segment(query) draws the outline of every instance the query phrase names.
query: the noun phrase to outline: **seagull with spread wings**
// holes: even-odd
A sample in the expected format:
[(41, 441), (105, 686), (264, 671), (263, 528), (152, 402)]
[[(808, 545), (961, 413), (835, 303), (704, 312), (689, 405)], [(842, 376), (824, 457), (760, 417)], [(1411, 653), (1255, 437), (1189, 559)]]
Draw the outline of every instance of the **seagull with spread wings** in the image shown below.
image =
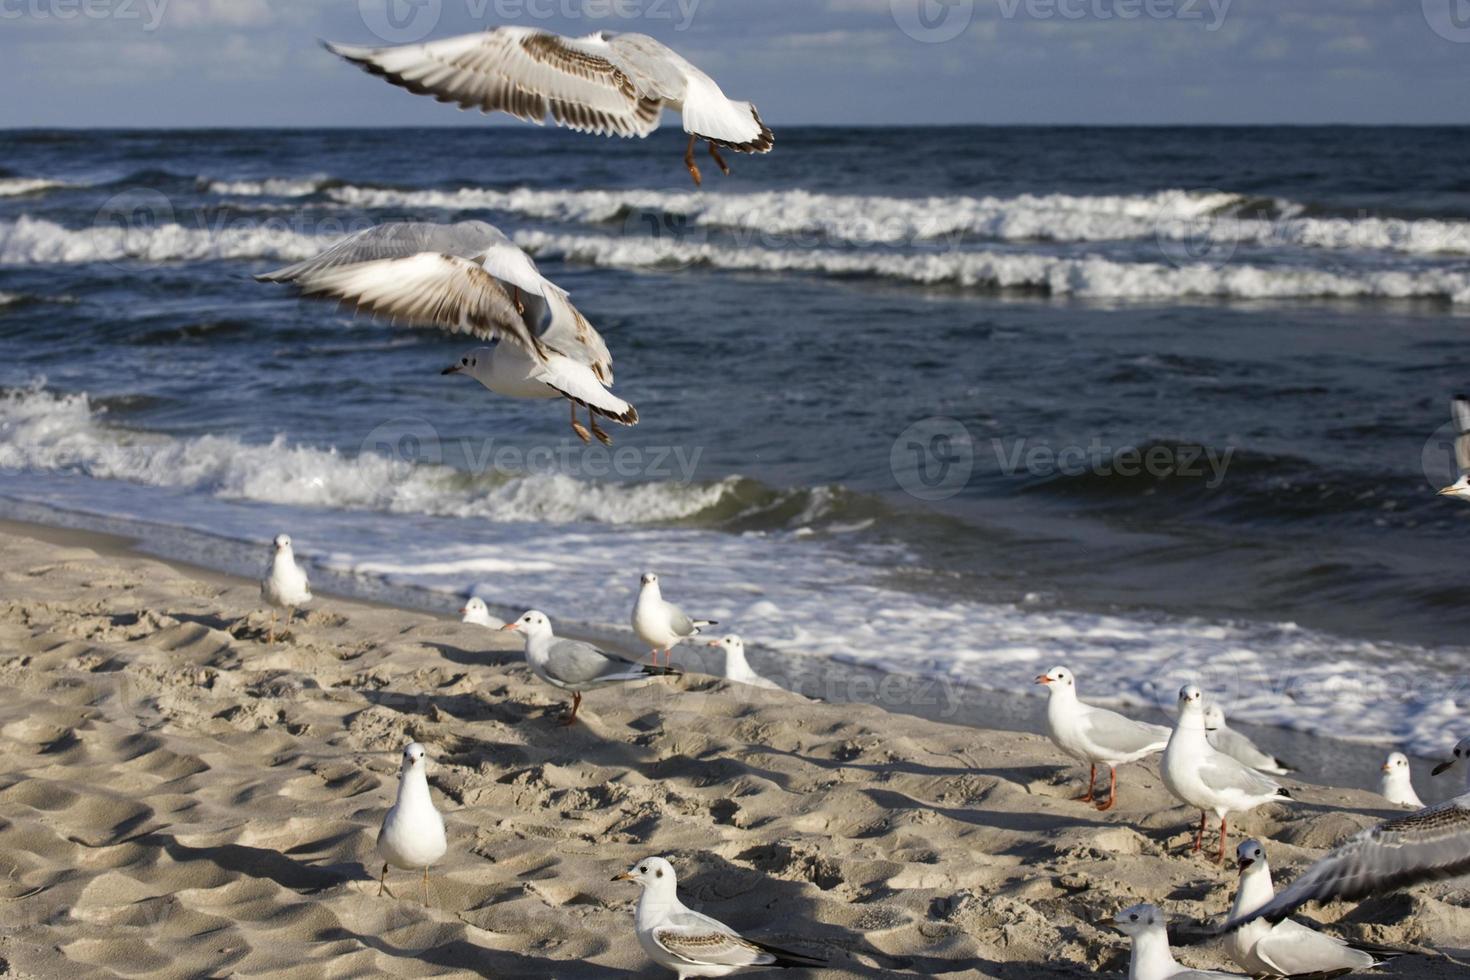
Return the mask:
[[(612, 440), (598, 425), (598, 416), (629, 426), (638, 423), (635, 407), (612, 394), (612, 358), (602, 337), (570, 302), (567, 292), (542, 276), (531, 258), (495, 227), (481, 220), (444, 225), (406, 222), (379, 225), (346, 238), (309, 260), (255, 277), (261, 281), (293, 284), (303, 295), (333, 299), (388, 319), (496, 342), (494, 346), (469, 350), (442, 374), (466, 374), (493, 392), (515, 398), (565, 398), (570, 404), (572, 429), (586, 443), (593, 435), (606, 445)], [(588, 410), (590, 431), (577, 420), (578, 405)]]
[(748, 939), (718, 920), (687, 908), (678, 899), (675, 869), (662, 857), (649, 857), (639, 862), (630, 870), (614, 877), (612, 881), (634, 881), (643, 888), (635, 912), (635, 929), (640, 945), (655, 963), (676, 973), (679, 979), (726, 976), (747, 969), (771, 966), (783, 968), (820, 968), (827, 961)]
[(767, 153), (775, 140), (752, 103), (729, 99), (709, 75), (654, 38), (641, 34), (603, 31), (574, 39), (528, 27), (504, 26), (486, 31), (417, 44), (374, 48), (326, 43), (327, 50), (408, 91), (486, 113), (500, 111), (540, 125), (549, 114), (558, 125), (596, 135), (644, 138), (659, 127), (664, 107), (679, 111), (689, 139), (683, 162), (697, 186), (702, 178), (693, 156), (701, 139), (723, 174), (731, 172), (718, 147), (745, 153)]

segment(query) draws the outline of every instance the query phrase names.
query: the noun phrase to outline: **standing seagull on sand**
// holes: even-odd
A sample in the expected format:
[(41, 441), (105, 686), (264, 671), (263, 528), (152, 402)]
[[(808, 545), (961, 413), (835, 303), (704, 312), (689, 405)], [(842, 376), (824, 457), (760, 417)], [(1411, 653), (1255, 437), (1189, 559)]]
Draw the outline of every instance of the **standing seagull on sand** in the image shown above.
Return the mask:
[(1165, 918), (1161, 910), (1152, 904), (1139, 904), (1119, 912), (1112, 920), (1113, 926), (1132, 939), (1128, 980), (1224, 980), (1229, 977), (1239, 979), (1239, 975), (1213, 971), (1189, 969), (1176, 962), (1170, 948)]
[(1455, 396), (1452, 401), (1452, 418), (1456, 431), (1456, 437), (1454, 443), (1454, 454), (1459, 476), (1453, 483), (1439, 490), (1437, 494), (1452, 496), (1462, 500), (1470, 501), (1470, 397), (1462, 396)]
[(669, 665), (670, 651), (679, 642), (699, 635), (702, 628), (719, 624), (710, 620), (693, 620), (678, 607), (664, 600), (661, 595), (658, 575), (644, 572), (640, 581), (640, 588), (632, 615), (632, 627), (637, 636), (650, 646), (655, 666), (658, 662), (658, 655), (661, 650), (665, 656), (665, 665)]
[[(441, 373), (468, 375), (494, 393), (518, 399), (567, 399), (573, 431), (586, 443), (593, 435), (606, 445), (612, 440), (596, 423), (600, 416), (628, 426), (638, 423), (637, 409), (612, 394), (612, 358), (602, 337), (570, 302), (566, 291), (542, 277), (531, 258), (495, 227), (481, 220), (445, 225), (413, 222), (378, 225), (346, 238), (309, 260), (255, 277), (260, 281), (292, 284), (305, 296), (333, 299), (390, 320), (498, 342), (494, 347), (475, 348)], [(590, 431), (577, 420), (578, 405), (588, 410)]]
[(504, 627), (505, 623), (501, 620), (491, 615), (484, 600), (476, 596), (469, 599), (460, 611), (463, 623), (482, 626), (498, 630)]
[(268, 630), (267, 643), (274, 643), (278, 608), (286, 609), (285, 626), (289, 628), (294, 610), (312, 600), (307, 575), (295, 561), (291, 538), (285, 534), (278, 534), (273, 540), (273, 555), (265, 577), (261, 583), (261, 596), (272, 608), (271, 624)]
[(1182, 687), (1178, 698), (1179, 714), (1164, 753), (1161, 769), (1165, 784), (1177, 798), (1201, 811), (1200, 825), (1194, 845), (1195, 852), (1201, 850), (1207, 812), (1213, 812), (1220, 821), (1220, 843), (1217, 864), (1224, 861), (1229, 813), (1247, 811), (1266, 802), (1290, 798), (1288, 793), (1275, 781), (1212, 747), (1207, 740), (1201, 690), (1193, 684)]
[(668, 861), (660, 857), (650, 857), (639, 862), (631, 869), (614, 877), (613, 881), (634, 881), (642, 888), (634, 917), (635, 930), (640, 945), (655, 963), (676, 973), (679, 979), (728, 976), (744, 969), (764, 967), (795, 968), (818, 968), (825, 965), (825, 960), (785, 950), (746, 938), (719, 921), (685, 907), (678, 899), (675, 870)]
[(1211, 704), (1204, 709), (1204, 717), (1208, 740), (1211, 746), (1254, 769), (1276, 775), (1283, 775), (1293, 771), (1292, 767), (1262, 750), (1246, 736), (1229, 727), (1222, 709), (1217, 705)]
[(717, 640), (710, 641), (707, 646), (721, 648), (724, 654), (724, 679), (737, 683), (770, 690), (783, 690), (779, 685), (755, 672), (749, 665), (745, 655), (745, 647), (742, 638), (734, 633)]
[(1253, 911), (1231, 916), (1221, 930), (1228, 933), (1257, 918), (1274, 923), (1283, 921), (1306, 902), (1350, 901), (1403, 889), (1418, 884), (1470, 875), (1470, 792), (1444, 803), (1404, 815), (1358, 833), (1311, 866), (1271, 900)]
[[(1253, 977), (1290, 977), (1296, 975), (1356, 971), (1380, 965), (1380, 961), (1368, 953), (1351, 947), (1343, 941), (1317, 932), (1295, 921), (1286, 920), (1274, 925), (1261, 919), (1257, 919), (1225, 936), (1225, 950), (1237, 964)], [(1237, 919), (1265, 905), (1274, 895), (1271, 873), (1260, 841), (1249, 839), (1236, 848), (1241, 880), (1228, 918)]]
[(1412, 786), (1409, 761), (1403, 753), (1395, 752), (1389, 755), (1382, 767), (1383, 775), (1380, 784), (1380, 793), (1392, 804), (1420, 809), (1425, 806)]
[(731, 172), (716, 147), (747, 153), (766, 153), (775, 141), (752, 103), (728, 99), (713, 79), (671, 49), (647, 35), (604, 31), (573, 39), (527, 27), (509, 26), (418, 44), (378, 48), (326, 44), (327, 50), (408, 91), (484, 112), (502, 111), (540, 125), (549, 113), (558, 125), (603, 136), (645, 137), (659, 127), (664, 106), (680, 112), (689, 140), (683, 162), (697, 186), (703, 181), (693, 155), (699, 140), (703, 140), (723, 174)]
[(677, 675), (679, 671), (667, 667), (645, 666), (617, 655), (603, 651), (588, 643), (556, 637), (548, 618), (541, 612), (533, 610), (527, 612), (518, 620), (503, 627), (506, 631), (520, 631), (525, 637), (525, 653), (528, 664), (535, 675), (546, 683), (573, 694), (573, 702), (570, 710), (560, 724), (567, 727), (575, 722), (583, 692), (608, 685), (641, 681), (653, 676)]
[(384, 862), (380, 880), (379, 896), (386, 890), (386, 874), (390, 865), (405, 870), (423, 870), (423, 903), (428, 906), (428, 868), (440, 859), (447, 850), (445, 825), (432, 800), (426, 776), (427, 754), (422, 744), (413, 741), (404, 750), (396, 802), (385, 815), (377, 840), (377, 852)]
[(1106, 811), (1116, 805), (1116, 766), (1135, 761), (1164, 749), (1171, 731), (1165, 727), (1132, 720), (1112, 711), (1088, 705), (1079, 699), (1073, 674), (1066, 667), (1058, 666), (1036, 678), (1036, 683), (1047, 685), (1049, 697), (1047, 714), (1048, 732), (1053, 742), (1065, 753), (1091, 766), (1088, 792), (1077, 800), (1084, 802), (1093, 801), (1097, 765), (1106, 765), (1109, 770), (1110, 794), (1106, 803), (1098, 804), (1098, 809)]

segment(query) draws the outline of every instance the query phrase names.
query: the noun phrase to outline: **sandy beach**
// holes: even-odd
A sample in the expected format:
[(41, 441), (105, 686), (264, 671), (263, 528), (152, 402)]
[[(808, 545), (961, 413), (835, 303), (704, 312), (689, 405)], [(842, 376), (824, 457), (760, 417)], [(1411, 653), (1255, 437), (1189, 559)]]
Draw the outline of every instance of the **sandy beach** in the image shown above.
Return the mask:
[[(322, 596), (276, 645), (267, 645), (256, 583), (168, 566), (73, 532), (16, 533), (0, 534), (0, 746), (0, 975), (23, 977), (376, 977), (660, 977), (632, 936), (633, 886), (608, 880), (643, 855), (667, 855), (679, 871), (684, 901), (761, 939), (830, 958), (829, 976), (1065, 977), (1126, 970), (1124, 939), (1097, 924), (1129, 903), (1156, 901), (1181, 925), (1215, 919), (1229, 906), (1235, 874), (1190, 851), (1194, 814), (1171, 804), (1153, 762), (1123, 770), (1120, 806), (1105, 815), (1072, 800), (1082, 775), (1039, 736), (946, 725), (866, 706), (809, 703), (791, 694), (742, 690), (701, 675), (588, 695), (577, 728), (556, 727), (563, 699), (529, 675), (515, 638), (431, 615)], [(413, 875), (391, 873), (399, 899), (376, 896), (373, 838), (394, 793), (398, 753), (412, 739), (429, 748), (431, 789), (449, 824), (450, 851), (431, 879), (432, 908), (416, 902)], [(1264, 807), (1240, 820), (1236, 837), (1261, 836), (1282, 879), (1349, 833), (1391, 815), (1376, 795), (1288, 782), (1298, 802)], [(1310, 912), (1343, 936), (1456, 951), (1470, 932), (1470, 893), (1453, 883)], [(1470, 975), (1449, 959), (1420, 956), (1399, 960), (1381, 975), (1432, 978)], [(1226, 968), (1218, 943), (1180, 949), (1189, 965)]]

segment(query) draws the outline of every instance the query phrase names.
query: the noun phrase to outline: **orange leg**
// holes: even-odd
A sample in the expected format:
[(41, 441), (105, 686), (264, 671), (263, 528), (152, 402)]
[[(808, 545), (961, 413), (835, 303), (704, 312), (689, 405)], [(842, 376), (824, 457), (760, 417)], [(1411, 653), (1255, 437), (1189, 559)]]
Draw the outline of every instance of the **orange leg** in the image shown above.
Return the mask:
[(1228, 833), (1227, 828), (1228, 815), (1221, 818), (1219, 849), (1217, 860), (1217, 864), (1223, 864), (1225, 859), (1226, 842)]
[(1197, 852), (1201, 850), (1202, 846), (1202, 839), (1206, 824), (1206, 815), (1202, 810), (1201, 814), (1200, 825), (1196, 837), (1193, 850)]
[(580, 693), (574, 692), (574, 697), (570, 713), (563, 718), (559, 724), (563, 727), (567, 727), (575, 723), (578, 709), (579, 709), (582, 697)]
[(715, 142), (708, 142), (708, 149), (710, 156), (715, 160), (723, 175), (728, 176), (731, 172), (729, 167), (719, 152)]
[(576, 435), (585, 443), (590, 443), (591, 437), (588, 431), (577, 419), (577, 403), (569, 401), (570, 410), (571, 426)]
[(691, 134), (685, 156), (684, 157), (684, 162), (696, 186), (702, 185), (702, 177), (698, 167), (695, 163), (693, 156), (697, 138)]
[(1088, 789), (1085, 795), (1074, 799), (1080, 802), (1092, 802), (1094, 798), (1094, 791), (1096, 775), (1096, 766), (1094, 763), (1091, 768)]
[(1110, 791), (1108, 799), (1105, 804), (1098, 804), (1098, 810), (1104, 812), (1112, 809), (1116, 802), (1116, 768), (1109, 765)]

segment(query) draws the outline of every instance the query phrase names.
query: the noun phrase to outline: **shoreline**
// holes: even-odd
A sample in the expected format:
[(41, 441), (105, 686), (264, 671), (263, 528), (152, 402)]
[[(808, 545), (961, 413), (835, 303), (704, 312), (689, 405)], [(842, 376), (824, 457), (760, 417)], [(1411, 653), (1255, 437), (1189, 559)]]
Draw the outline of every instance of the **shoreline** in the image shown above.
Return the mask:
[[(827, 702), (868, 704), (889, 711), (947, 724), (1045, 735), (1045, 696), (1025, 696), (976, 686), (948, 678), (890, 672), (864, 665), (777, 654), (756, 644), (748, 644), (748, 655), (756, 671), (778, 680), (786, 689)], [(1232, 727), (1247, 735), (1263, 749), (1297, 766), (1290, 778), (1327, 787), (1347, 787), (1376, 792), (1382, 760), (1397, 746), (1345, 741), (1293, 730), (1231, 721)], [(0, 531), (57, 543), (90, 547), (102, 554), (143, 557), (168, 563), (195, 576), (230, 584), (258, 584), (244, 570), (237, 554), (202, 549), (198, 560), (178, 559), (148, 551), (141, 537), (126, 530), (134, 522), (52, 510), (50, 515), (74, 520), (69, 528), (12, 516), (0, 516)], [(410, 586), (401, 586), (312, 566), (313, 590), (322, 597), (391, 609), (459, 618), (454, 611), (461, 597)], [(1441, 760), (1409, 753), (1414, 787), (1426, 803), (1442, 802), (1466, 791), (1463, 776), (1432, 777), (1431, 770)], [(630, 643), (627, 631), (617, 632), (574, 625), (558, 629), (558, 634), (600, 644), (635, 658), (647, 653)], [(696, 674), (718, 674), (719, 665), (701, 644), (676, 646), (675, 661)], [(1142, 719), (1172, 727), (1172, 717), (1154, 706), (1099, 701)], [(6, 510), (50, 510), (6, 501)], [(205, 562), (209, 558), (238, 570), (226, 571)], [(518, 612), (499, 607), (497, 614), (512, 617)], [(97, 526), (111, 523), (115, 530), (96, 530)], [(1053, 665), (1039, 665), (1037, 673)]]
[[(0, 749), (1, 956), (19, 976), (205, 975), (340, 976), (659, 977), (632, 938), (634, 890), (607, 879), (650, 853), (673, 860), (686, 902), (762, 940), (827, 956), (830, 967), (789, 976), (1065, 978), (1121, 968), (1127, 943), (1096, 922), (1141, 899), (1162, 904), (1179, 927), (1215, 921), (1229, 906), (1236, 874), (1191, 850), (1195, 814), (1167, 800), (1154, 759), (1121, 770), (1119, 805), (1107, 814), (1073, 800), (1083, 774), (1040, 736), (931, 721), (862, 704), (822, 704), (697, 676), (589, 693), (578, 727), (556, 727), (565, 699), (530, 676), (513, 636), (388, 606), (325, 598), (269, 646), (255, 582), (195, 574), (75, 531), (30, 537), (0, 526)], [(376, 895), (373, 837), (396, 788), (397, 756), (409, 739), (427, 746), (431, 791), (449, 826), (450, 851), (431, 873), (431, 907)], [(1231, 847), (1250, 834), (1263, 839), (1285, 878), (1347, 834), (1396, 814), (1370, 794), (1288, 781), (1297, 800), (1263, 807), (1232, 822)], [(1451, 883), (1313, 912), (1340, 934), (1380, 942), (1459, 949), (1470, 918)], [(1438, 957), (1405, 957), (1378, 976), (1466, 977), (1465, 968)], [(1226, 966), (1216, 944), (1178, 949), (1191, 967)]]

